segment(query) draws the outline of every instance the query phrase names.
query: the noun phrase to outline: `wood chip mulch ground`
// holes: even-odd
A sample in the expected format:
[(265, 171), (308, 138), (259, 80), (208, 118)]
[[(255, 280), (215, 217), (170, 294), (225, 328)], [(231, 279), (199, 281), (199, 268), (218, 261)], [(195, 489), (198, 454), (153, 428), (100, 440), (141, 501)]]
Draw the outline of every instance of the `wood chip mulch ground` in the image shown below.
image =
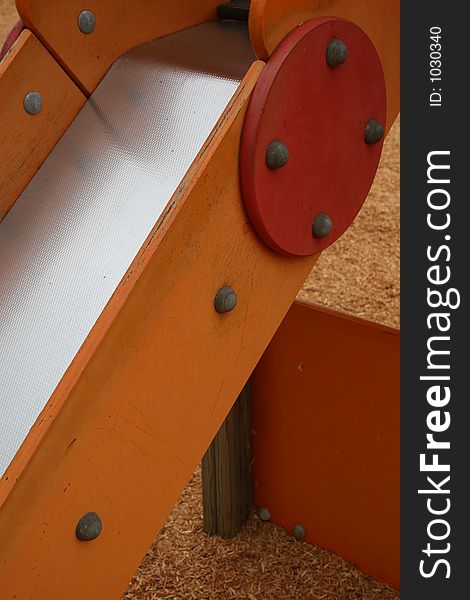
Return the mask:
[(323, 549), (296, 540), (279, 527), (261, 520), (253, 513), (240, 534), (234, 540), (223, 540), (217, 537), (209, 537), (203, 533), (200, 470), (198, 469), (183, 493), (155, 543), (150, 550), (122, 600), (193, 600), (227, 600), (236, 599), (261, 600), (399, 600), (397, 592), (375, 581), (334, 554)]

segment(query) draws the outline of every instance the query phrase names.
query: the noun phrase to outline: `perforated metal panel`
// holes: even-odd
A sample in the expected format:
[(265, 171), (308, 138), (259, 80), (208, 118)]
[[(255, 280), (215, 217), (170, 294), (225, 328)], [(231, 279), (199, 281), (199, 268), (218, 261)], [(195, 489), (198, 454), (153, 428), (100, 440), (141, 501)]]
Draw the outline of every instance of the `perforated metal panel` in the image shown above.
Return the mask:
[(119, 283), (229, 101), (254, 58), (243, 23), (214, 23), (203, 25), (134, 49), (117, 61), (42, 167), (0, 225), (0, 476), (4, 472)]

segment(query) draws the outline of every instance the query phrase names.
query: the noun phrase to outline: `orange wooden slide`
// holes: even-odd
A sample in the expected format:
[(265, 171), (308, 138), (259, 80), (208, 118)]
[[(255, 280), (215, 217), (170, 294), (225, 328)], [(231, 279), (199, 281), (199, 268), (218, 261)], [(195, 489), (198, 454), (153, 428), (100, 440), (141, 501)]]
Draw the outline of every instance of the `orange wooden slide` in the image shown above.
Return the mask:
[[(303, 362), (313, 382), (323, 347), (334, 357), (330, 342), (312, 348), (302, 342), (302, 331), (320, 323), (317, 336), (335, 330), (335, 344), (350, 344), (350, 364), (328, 364), (329, 375), (359, 372), (359, 363), (382, 351), (388, 366), (363, 390), (376, 395), (385, 377), (396, 378), (396, 334), (313, 310), (290, 306), (321, 251), (345, 230), (365, 199), (375, 173), (383, 140), (399, 109), (399, 2), (275, 0), (234, 1), (220, 8), (220, 0), (129, 1), (16, 0), (24, 28), (0, 63), (0, 129), (4, 140), (0, 202), (0, 584), (2, 600), (118, 599), (252, 372), (255, 406), (283, 421), (282, 398), (286, 391), (274, 376)], [(362, 412), (360, 457), (365, 458), (369, 441), (378, 455), (365, 466), (380, 483), (364, 506), (378, 506), (386, 494), (392, 518), (381, 531), (391, 539), (390, 549), (373, 562), (374, 540), (357, 541), (357, 527), (340, 536), (325, 524), (337, 514), (329, 509), (320, 528), (308, 508), (317, 475), (292, 499), (308, 530), (308, 540), (339, 551), (368, 571), (398, 586), (397, 388), (393, 386), (378, 413), (358, 391), (346, 398), (343, 386), (321, 387), (311, 397), (293, 381), (300, 371), (285, 374), (291, 397), (297, 400), (302, 432), (319, 411), (331, 429), (313, 426), (317, 443), (306, 450), (317, 458), (332, 451), (319, 471), (331, 493), (361, 474), (352, 437), (345, 441), (349, 471), (333, 451), (352, 413)], [(283, 498), (275, 492), (277, 461), (274, 457), (255, 491), (256, 503), (269, 503), (273, 518), (290, 528)], [(273, 431), (255, 435), (255, 466), (269, 460)], [(346, 523), (361, 511), (358, 485)], [(369, 522), (372, 529), (380, 523), (384, 512), (378, 509)], [(299, 440), (298, 433), (289, 428), (282, 439)], [(362, 354), (354, 354), (354, 339), (363, 347)], [(304, 453), (306, 448), (296, 442), (290, 449)], [(279, 463), (279, 482), (288, 477)], [(368, 527), (363, 511), (360, 527)]]

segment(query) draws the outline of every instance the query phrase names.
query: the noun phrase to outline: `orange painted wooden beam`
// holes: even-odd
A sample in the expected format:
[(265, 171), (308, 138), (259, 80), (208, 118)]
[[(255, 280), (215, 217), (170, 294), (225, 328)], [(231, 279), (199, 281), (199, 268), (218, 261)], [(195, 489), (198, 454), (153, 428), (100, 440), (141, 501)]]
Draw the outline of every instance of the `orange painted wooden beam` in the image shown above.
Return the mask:
[[(238, 170), (239, 143), (247, 102), (264, 63), (255, 62), (170, 204), (172, 208), (155, 227), (0, 483), (0, 578), (4, 600), (33, 598), (37, 600), (62, 600), (66, 589), (67, 598), (99, 600), (119, 597), (256, 364), (317, 258), (290, 259), (272, 252), (258, 238), (250, 226), (241, 201)], [(85, 543), (75, 539), (75, 527), (80, 516), (94, 510), (102, 517), (103, 532), (96, 541)], [(237, 289), (237, 308), (224, 316), (214, 311), (214, 295), (225, 283)]]
[(255, 505), (269, 509), (273, 521), (290, 531), (297, 522), (305, 528), (308, 542), (328, 548), (359, 567), (368, 574), (398, 589), (400, 580), (399, 567), (399, 331), (307, 304), (295, 303), (289, 311), (259, 363), (251, 380), (253, 411), (253, 488)]
[(391, 127), (399, 111), (400, 89), (400, 0), (252, 0), (249, 19), (250, 35), (253, 47), (258, 57), (265, 60), (269, 57), (282, 39), (293, 29), (300, 24), (310, 19), (321, 16), (331, 16), (340, 17), (350, 20), (360, 27), (368, 34), (375, 46), (381, 59), (387, 85), (388, 106), (387, 113), (387, 127)]
[[(115, 61), (128, 50), (149, 41), (196, 25), (216, 18), (216, 10), (219, 0), (150, 0), (122, 0), (118, 2), (110, 0), (66, 0), (16, 0), (17, 9), (24, 22), (37, 36), (69, 74), (81, 87), (87, 93), (91, 93)], [(94, 13), (96, 25), (93, 31), (86, 34), (81, 31), (78, 25), (79, 14), (85, 9)]]
[[(0, 130), (2, 134), (2, 163), (0, 171), (0, 222), (58, 141), (85, 102), (86, 98), (30, 31), (24, 30), (10, 52), (0, 64)], [(43, 106), (41, 112), (32, 116), (26, 112), (23, 105), (25, 95), (33, 90), (41, 94)]]
[[(78, 27), (78, 18), (85, 6), (78, 0), (63, 2), (59, 0), (17, 0), (18, 11), (26, 25), (30, 28), (85, 91), (91, 93), (115, 60), (129, 49), (148, 41), (216, 18), (216, 8), (221, 0), (176, 0), (172, 2), (139, 0), (131, 2), (112, 2), (108, 0), (90, 0), (85, 7), (96, 16), (96, 27), (91, 33), (83, 34)], [(400, 11), (399, 0), (387, 0), (379, 3), (372, 0), (272, 0), (252, 0), (250, 12), (250, 34), (255, 51), (260, 58), (266, 60), (284, 36), (299, 24), (309, 19), (320, 16), (333, 16), (347, 18), (363, 28), (371, 38), (380, 55), (386, 76), (389, 101), (388, 122), (390, 127), (399, 111), (399, 43)]]

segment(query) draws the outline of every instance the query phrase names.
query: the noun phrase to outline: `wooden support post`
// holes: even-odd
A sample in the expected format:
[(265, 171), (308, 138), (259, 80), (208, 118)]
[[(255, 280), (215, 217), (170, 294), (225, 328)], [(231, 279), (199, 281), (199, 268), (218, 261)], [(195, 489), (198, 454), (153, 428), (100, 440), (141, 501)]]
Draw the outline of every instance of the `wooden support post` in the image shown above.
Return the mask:
[(250, 439), (251, 429), (251, 403), (248, 383), (244, 388), (203, 458), (202, 463), (204, 530), (208, 535), (219, 535), (225, 538), (232, 538), (240, 531), (250, 512), (252, 504), (251, 445)]

